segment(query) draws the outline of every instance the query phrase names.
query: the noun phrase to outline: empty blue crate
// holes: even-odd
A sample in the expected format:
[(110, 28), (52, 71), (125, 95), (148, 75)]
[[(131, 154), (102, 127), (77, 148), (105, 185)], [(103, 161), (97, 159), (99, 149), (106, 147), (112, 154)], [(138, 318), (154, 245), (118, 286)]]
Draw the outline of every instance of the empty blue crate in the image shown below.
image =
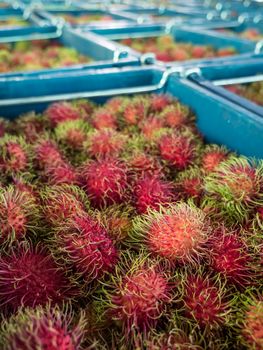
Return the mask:
[(202, 67), (196, 70), (189, 70), (187, 74), (189, 79), (208, 91), (224, 98), (239, 106), (243, 107), (263, 118), (263, 58), (246, 60), (234, 65), (224, 65), (209, 67)]
[[(32, 27), (14, 30), (0, 31), (0, 44), (2, 48), (1, 53), (2, 57), (6, 58), (6, 65), (3, 63), (0, 67), (0, 77), (6, 79), (29, 78), (33, 76), (73, 71), (81, 69), (107, 68), (107, 67), (139, 64), (139, 59), (130, 57), (125, 49), (119, 50), (113, 44), (94, 34), (90, 33), (84, 35), (68, 28), (59, 29), (53, 26), (49, 27)], [(30, 46), (39, 47), (44, 46), (49, 48), (58, 45), (73, 49), (68, 52), (62, 51), (59, 57), (63, 60), (61, 64), (55, 62), (55, 66), (50, 66), (48, 62), (40, 66), (36, 66), (36, 58), (32, 59), (31, 65), (26, 70), (24, 64), (21, 65), (21, 58), (23, 63), (30, 59)], [(14, 61), (10, 61), (10, 53), (14, 52), (17, 48), (21, 51), (25, 50), (27, 54), (22, 57), (17, 57), (18, 63)], [(49, 53), (48, 57), (46, 52), (42, 57), (45, 61), (53, 52)]]
[(122, 95), (131, 95), (141, 93), (166, 93), (170, 94), (189, 106), (197, 116), (197, 126), (207, 142), (222, 144), (241, 154), (263, 158), (263, 119), (253, 112), (226, 99), (209, 92), (204, 88), (186, 78), (181, 78), (175, 67), (168, 70), (152, 66), (145, 67), (126, 67), (121, 69), (113, 68), (109, 70), (87, 71), (80, 75), (66, 74), (54, 76), (48, 76), (33, 83), (26, 80), (18, 80), (14, 83), (10, 82), (0, 82), (0, 114), (7, 118), (14, 118), (20, 114), (34, 110), (41, 113), (50, 103), (58, 101), (89, 98), (98, 103), (102, 103), (110, 97)]

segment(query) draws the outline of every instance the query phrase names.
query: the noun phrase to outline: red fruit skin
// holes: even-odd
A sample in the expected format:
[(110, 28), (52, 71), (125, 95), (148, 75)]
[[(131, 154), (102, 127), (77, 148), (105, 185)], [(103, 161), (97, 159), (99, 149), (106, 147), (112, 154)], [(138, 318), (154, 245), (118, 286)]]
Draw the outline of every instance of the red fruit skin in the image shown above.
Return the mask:
[(145, 105), (143, 101), (133, 101), (127, 105), (124, 109), (123, 113), (124, 121), (125, 121), (127, 125), (136, 125), (145, 118)]
[(152, 157), (145, 154), (145, 153), (141, 153), (137, 155), (136, 155), (130, 160), (128, 164), (130, 172), (135, 177), (137, 178), (147, 176), (161, 176), (161, 175), (163, 171), (162, 167), (157, 158)]
[(169, 292), (168, 282), (162, 274), (157, 272), (153, 269), (141, 268), (130, 276), (126, 276), (115, 295), (112, 296), (112, 308), (110, 311), (110, 316), (117, 321), (121, 322), (123, 330), (128, 338), (134, 329), (134, 327), (141, 332), (146, 332), (150, 329), (156, 326), (158, 318), (161, 316), (165, 308), (165, 304), (169, 302), (171, 298)]
[(216, 150), (212, 150), (208, 152), (206, 152), (203, 156), (202, 161), (202, 165), (203, 169), (207, 172), (211, 172), (215, 170), (218, 165), (223, 161), (227, 159), (227, 155), (225, 151)]
[(152, 95), (151, 100), (151, 110), (155, 112), (160, 112), (171, 103), (171, 99), (169, 96), (165, 95)]
[(95, 128), (99, 130), (106, 128), (115, 129), (117, 128), (117, 119), (113, 112), (111, 111), (106, 110), (107, 109), (103, 110), (99, 110), (94, 113), (92, 117), (92, 123)]
[(219, 327), (224, 324), (224, 319), (223, 315), (227, 310), (227, 305), (225, 301), (221, 298), (219, 289), (207, 278), (204, 278), (200, 276), (189, 276), (186, 282), (185, 289), (184, 303), (186, 310), (186, 316), (195, 320), (198, 324), (200, 328), (205, 328), (210, 329)]
[(4, 172), (5, 173), (16, 172), (14, 173), (20, 172), (26, 169), (28, 165), (28, 158), (24, 150), (19, 143), (13, 142), (14, 141), (10, 141), (5, 144), (6, 145), (1, 146), (5, 152), (5, 154), (1, 156), (0, 157), (0, 170)]
[(159, 148), (160, 154), (162, 159), (167, 161), (170, 166), (174, 167), (178, 170), (183, 170), (187, 168), (193, 161), (195, 157), (195, 151), (194, 146), (192, 140), (185, 136), (179, 134), (179, 135), (174, 134), (172, 135), (164, 136), (160, 139), (159, 144)]
[(172, 51), (172, 60), (180, 61), (184, 61), (188, 59), (189, 59), (188, 54), (184, 49), (177, 48)]
[(77, 274), (81, 275), (87, 283), (89, 283), (102, 277), (106, 272), (110, 272), (114, 267), (118, 259), (117, 251), (114, 246), (105, 229), (97, 222), (86, 215), (84, 216), (78, 216), (73, 219), (61, 234), (60, 244), (63, 250), (66, 254), (66, 258), (69, 263), (72, 264)]
[(66, 137), (66, 141), (67, 143), (72, 149), (77, 150), (81, 150), (83, 146), (83, 144), (86, 140), (86, 135), (83, 131), (76, 129), (73, 128), (73, 129), (68, 130)]
[(183, 179), (179, 186), (180, 193), (187, 199), (188, 198), (196, 198), (200, 199), (202, 195), (203, 191), (203, 185), (202, 181), (200, 177), (195, 177), (186, 179), (188, 178)]
[(65, 102), (61, 102), (59, 103), (55, 103), (50, 106), (46, 111), (45, 113), (50, 122), (53, 127), (57, 126), (59, 123), (71, 120), (74, 120), (81, 119), (81, 114), (70, 104)]
[(108, 159), (106, 160), (101, 160), (95, 161), (86, 165), (83, 170), (83, 182), (85, 189), (87, 193), (90, 198), (92, 204), (96, 207), (102, 207), (110, 205), (115, 203), (118, 204), (122, 202), (126, 198), (128, 183), (127, 168), (125, 164), (114, 159)]
[(36, 157), (37, 162), (40, 169), (43, 169), (49, 166), (54, 166), (52, 165), (58, 164), (62, 162), (62, 157), (60, 152), (56, 144), (49, 140), (45, 140), (40, 143), (37, 146), (35, 151)]
[(124, 143), (124, 139), (119, 135), (117, 133), (113, 132), (110, 130), (103, 130), (92, 136), (90, 142), (89, 151), (90, 155), (99, 159), (100, 158), (104, 158), (109, 157), (118, 156), (123, 147)]
[(242, 332), (242, 334), (246, 343), (248, 349), (262, 350), (263, 338), (263, 301), (261, 297), (261, 299), (255, 302), (255, 304), (250, 306), (246, 313), (244, 321), (244, 326)]
[(72, 166), (66, 162), (60, 162), (62, 163), (51, 165), (49, 165), (44, 171), (44, 176), (51, 185), (60, 185), (62, 184), (75, 185), (79, 184), (79, 176), (78, 174)]
[(157, 177), (146, 176), (136, 182), (134, 189), (134, 194), (135, 206), (139, 214), (145, 213), (150, 209), (154, 209), (158, 210), (161, 206), (165, 206), (171, 204), (175, 200), (175, 196), (172, 184), (165, 181), (161, 180)]
[(233, 234), (225, 235), (221, 232), (222, 233), (218, 232), (213, 239), (211, 239), (210, 251), (211, 257), (211, 266), (216, 272), (220, 273), (228, 279), (232, 283), (242, 287), (252, 284), (253, 272), (250, 266), (251, 260), (252, 260), (245, 245), (242, 241), (237, 235)]
[(194, 46), (192, 50), (192, 57), (195, 58), (201, 58), (205, 57), (206, 50), (205, 47), (199, 46)]
[(154, 140), (154, 137), (157, 132), (164, 126), (162, 120), (156, 117), (150, 117), (142, 123), (141, 122), (140, 128), (142, 133), (147, 140)]
[(163, 62), (168, 62), (172, 61), (172, 59), (170, 55), (168, 53), (164, 52), (160, 52), (156, 53), (156, 59)]
[(165, 123), (168, 127), (175, 128), (182, 127), (180, 126), (186, 125), (187, 121), (187, 115), (186, 115), (184, 110), (179, 107), (181, 106), (175, 107), (176, 106), (171, 106), (164, 110), (163, 109), (162, 115), (161, 115), (165, 122)]
[(43, 247), (31, 248), (26, 248), (21, 245), (14, 249), (6, 256), (0, 257), (0, 301), (9, 311), (16, 311), (19, 307), (24, 306), (34, 307), (38, 305), (44, 305), (50, 301), (53, 303), (60, 303), (72, 295), (73, 289), (70, 291), (71, 288), (69, 282), (65, 276), (63, 271), (58, 267), (50, 254)]

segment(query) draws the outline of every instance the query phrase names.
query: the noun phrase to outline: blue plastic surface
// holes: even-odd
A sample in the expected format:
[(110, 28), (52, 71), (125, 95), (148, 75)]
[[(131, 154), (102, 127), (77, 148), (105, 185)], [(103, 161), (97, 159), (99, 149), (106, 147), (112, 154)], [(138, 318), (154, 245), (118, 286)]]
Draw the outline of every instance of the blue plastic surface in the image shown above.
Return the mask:
[(63, 68), (57, 68), (33, 71), (32, 73), (28, 72), (13, 72), (0, 74), (0, 77), (4, 77), (10, 79), (15, 79), (18, 77), (34, 76), (61, 72), (74, 71), (77, 69), (85, 69), (83, 70), (98, 68), (105, 68), (115, 66), (132, 65), (139, 64), (139, 59), (128, 55), (126, 49), (116, 52), (116, 46), (102, 38), (97, 36), (96, 34), (88, 33), (84, 35), (81, 33), (69, 28), (65, 28), (61, 31), (56, 28), (55, 26), (42, 28), (40, 27), (30, 27), (21, 29), (17, 29), (5, 31), (0, 31), (0, 43), (2, 42), (9, 43), (18, 41), (48, 39), (56, 40), (62, 43), (63, 45), (74, 48), (82, 54), (91, 57), (94, 61), (87, 64), (76, 65)]
[(83, 97), (92, 98), (97, 102), (103, 102), (110, 97), (121, 93), (130, 94), (144, 92), (155, 92), (168, 93), (176, 97), (184, 103), (190, 106), (197, 116), (197, 125), (207, 141), (225, 145), (231, 149), (246, 156), (263, 157), (263, 119), (245, 108), (212, 93), (185, 78), (181, 78), (175, 73), (169, 76), (165, 84), (159, 85), (165, 71), (157, 67), (125, 68), (121, 70), (113, 69), (94, 71), (90, 71), (80, 76), (69, 76), (49, 77), (39, 80), (37, 89), (30, 88), (25, 81), (8, 86), (0, 81), (0, 115), (11, 118), (28, 111), (33, 110), (40, 112), (50, 103), (55, 101)]

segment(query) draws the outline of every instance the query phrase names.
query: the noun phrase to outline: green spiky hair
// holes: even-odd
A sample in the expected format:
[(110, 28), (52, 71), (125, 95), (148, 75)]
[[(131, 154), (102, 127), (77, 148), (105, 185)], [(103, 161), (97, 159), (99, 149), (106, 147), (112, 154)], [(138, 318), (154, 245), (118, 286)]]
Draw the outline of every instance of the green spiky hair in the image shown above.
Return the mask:
[(215, 212), (215, 215), (223, 217), (226, 221), (234, 223), (247, 221), (249, 215), (254, 208), (263, 204), (263, 190), (262, 186), (263, 176), (263, 163), (261, 160), (258, 164), (245, 158), (233, 158), (221, 163), (215, 172), (210, 173), (205, 179), (206, 197), (203, 206), (211, 209), (211, 213)]
[(191, 203), (179, 202), (166, 208), (160, 207), (160, 211), (149, 210), (147, 214), (136, 217), (133, 222), (133, 228), (130, 233), (130, 243), (135, 247), (139, 247), (143, 244), (153, 255), (161, 257), (171, 263), (198, 263), (205, 254), (205, 245), (211, 232), (211, 228), (208, 220), (204, 212)]
[(66, 304), (61, 308), (48, 305), (44, 307), (41, 307), (21, 309), (13, 316), (4, 322), (2, 326), (0, 340), (1, 348), (5, 350), (16, 350), (21, 349), (25, 350), (40, 349), (49, 348), (49, 344), (55, 346), (59, 346), (59, 349), (72, 349), (81, 350), (85, 332), (85, 323), (84, 313), (82, 312), (76, 317), (73, 313), (72, 308), (70, 304)]
[(71, 130), (75, 131), (75, 130), (87, 135), (91, 127), (90, 126), (86, 121), (79, 119), (76, 120), (65, 121), (57, 125), (54, 131), (55, 131), (55, 135), (57, 140), (63, 143), (63, 145), (71, 148), (74, 146), (71, 146), (68, 142), (68, 134)]

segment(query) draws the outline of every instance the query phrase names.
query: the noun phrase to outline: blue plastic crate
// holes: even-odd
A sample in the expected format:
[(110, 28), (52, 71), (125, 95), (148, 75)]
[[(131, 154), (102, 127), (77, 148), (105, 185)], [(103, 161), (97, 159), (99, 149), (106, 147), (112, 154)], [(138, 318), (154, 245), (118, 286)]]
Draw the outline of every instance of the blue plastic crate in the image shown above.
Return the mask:
[(53, 68), (42, 70), (38, 70), (30, 72), (13, 72), (0, 74), (0, 78), (10, 79), (14, 80), (14, 79), (31, 76), (46, 75), (62, 72), (73, 72), (77, 69), (81, 69), (85, 70), (98, 68), (117, 67), (125, 65), (139, 65), (139, 59), (128, 55), (128, 52), (124, 49), (118, 50), (115, 45), (96, 35), (97, 34), (89, 33), (84, 35), (69, 28), (58, 29), (58, 28), (54, 26), (49, 27), (31, 27), (4, 31), (0, 31), (0, 43), (12, 43), (22, 41), (42, 40), (47, 39), (59, 41), (61, 43), (65, 46), (75, 48), (80, 53), (90, 57), (95, 61), (93, 62), (60, 68)]
[[(116, 47), (119, 49), (125, 48), (132, 55), (141, 58), (142, 54), (116, 41), (123, 39), (130, 38), (137, 38), (156, 37), (170, 34), (177, 42), (186, 42), (199, 45), (210, 45), (216, 48), (231, 47), (235, 48), (238, 53), (232, 56), (220, 58), (202, 59), (195, 59), (184, 61), (176, 61), (165, 63), (167, 66), (177, 65), (184, 66), (205, 64), (209, 64), (215, 62), (233, 61), (248, 57), (255, 51), (256, 43), (243, 39), (232, 37), (217, 33), (214, 33), (210, 31), (196, 28), (192, 29), (186, 25), (185, 26), (173, 24), (172, 26), (159, 24), (151, 25), (153, 24), (144, 24), (135, 26), (131, 25), (121, 26), (113, 28), (100, 28), (92, 29), (92, 31), (108, 39), (112, 42), (115, 42)], [(146, 63), (158, 62), (160, 64), (164, 65), (164, 63), (155, 60), (154, 55), (150, 53), (142, 57)], [(88, 30), (83, 29), (83, 32), (88, 33)]]
[[(41, 19), (49, 21), (51, 25), (56, 25), (60, 23), (65, 23), (73, 27), (78, 27), (88, 25), (94, 23), (101, 22), (96, 20), (81, 24), (71, 24), (64, 20), (62, 16), (65, 15), (70, 15), (76, 17), (83, 15), (96, 15), (107, 16), (112, 17), (112, 21), (122, 21), (124, 25), (126, 22), (130, 20), (128, 16), (123, 15), (119, 14), (116, 12), (112, 12), (108, 10), (104, 9), (91, 9), (87, 10), (81, 9), (73, 9), (69, 8), (69, 9), (63, 11), (59, 10), (48, 10), (42, 9), (35, 12), (37, 16), (39, 16)], [(108, 21), (104, 21), (104, 25), (106, 26), (109, 22)]]
[(171, 94), (184, 103), (190, 106), (197, 116), (197, 125), (207, 141), (224, 145), (237, 152), (249, 156), (263, 158), (263, 119), (245, 108), (212, 93), (185, 78), (180, 78), (175, 68), (167, 70), (152, 66), (148, 67), (134, 68), (126, 67), (120, 70), (115, 68), (88, 72), (79, 76), (66, 74), (42, 79), (33, 84), (23, 80), (10, 83), (0, 82), (0, 114), (5, 117), (13, 118), (20, 114), (33, 110), (40, 113), (49, 104), (56, 101), (83, 98), (91, 98), (100, 104), (108, 98), (117, 95), (130, 95), (138, 93), (149, 93), (154, 92)]
[[(234, 65), (224, 65), (209, 67), (202, 67), (194, 70), (190, 70), (187, 74), (188, 78), (207, 90), (225, 98), (234, 103), (245, 108), (263, 118), (263, 107), (262, 107), (243, 97), (231, 92), (223, 87), (235, 84), (243, 84), (255, 81), (263, 81), (263, 58), (257, 59), (247, 60)], [(263, 133), (262, 138), (263, 140)]]

